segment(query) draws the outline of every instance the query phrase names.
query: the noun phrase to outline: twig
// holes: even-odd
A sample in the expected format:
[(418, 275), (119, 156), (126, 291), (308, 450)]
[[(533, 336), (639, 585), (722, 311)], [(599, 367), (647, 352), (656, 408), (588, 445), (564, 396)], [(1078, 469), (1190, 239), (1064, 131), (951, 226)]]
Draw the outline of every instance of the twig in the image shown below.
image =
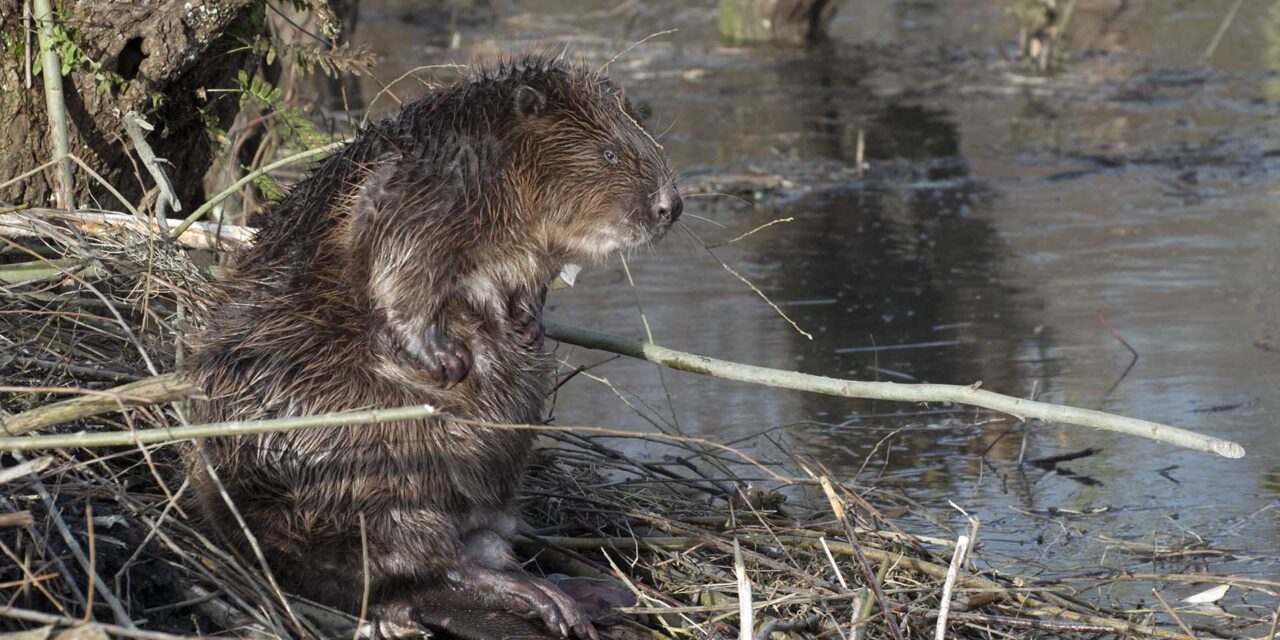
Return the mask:
[(1136, 365), (1141, 355), (1122, 337), (1109, 325), (1102, 310), (1098, 308), (1097, 313), (1100, 322), (1111, 334), (1132, 356), (1131, 360), (1123, 371), (1101, 397), (1106, 398), (1110, 396), (1126, 378)]
[(138, 405), (171, 402), (191, 397), (199, 392), (198, 387), (173, 373), (149, 378), (117, 387), (108, 391), (74, 398), (41, 406), (0, 420), (0, 431), (10, 436), (23, 434), (33, 430)]
[(1244, 0), (1236, 0), (1228, 10), (1205, 51), (1203, 57), (1206, 61), (1211, 58), (1228, 30)]
[(738, 242), (760, 231), (777, 224), (794, 221), (795, 217), (787, 217), (773, 220), (758, 226), (730, 240), (710, 245), (706, 245), (706, 249), (713, 249)]
[(362, 588), (359, 613), (353, 640), (359, 640), (360, 630), (367, 618), (370, 589), (370, 573), (368, 541), (366, 531), (366, 522), (364, 513), (362, 511), (357, 514), (360, 528), (362, 559)]
[(0, 606), (0, 617), (6, 617), (40, 624), (55, 625), (77, 628), (99, 629), (111, 635), (142, 640), (197, 640), (197, 637), (174, 635), (160, 632), (146, 631), (112, 624), (96, 623), (82, 626), (81, 621), (73, 618), (7, 606)]
[[(38, 436), (13, 436), (0, 438), (0, 451), (22, 451), (57, 448), (86, 448), (147, 445), (195, 438), (226, 437), (267, 433), (281, 433), (299, 430), (424, 419), (445, 416), (428, 403), (386, 409), (364, 410), (252, 421), (235, 421), (135, 430), (124, 432), (83, 432)], [(618, 437), (635, 437), (634, 431), (592, 426), (565, 426), (534, 424), (506, 424), (475, 420), (449, 415), (449, 419), (454, 423), (480, 428), (563, 433), (587, 433)], [(741, 450), (702, 438), (661, 433), (647, 433), (645, 437), (658, 440), (694, 444), (728, 453), (766, 473), (773, 480), (791, 485), (793, 480), (778, 473)], [(168, 376), (154, 376), (151, 381), (162, 380)]]
[[(379, 92), (374, 95), (365, 106), (365, 113), (360, 124), (362, 129), (368, 124), (371, 111), (374, 105), (381, 96), (385, 94), (389, 94), (395, 97), (393, 93), (390, 93), (391, 88), (410, 75), (415, 75), (417, 72), (432, 69), (447, 68), (458, 70), (466, 69), (466, 65), (451, 63), (449, 64), (443, 64), (423, 65), (410, 69), (382, 87)], [(394, 98), (398, 101), (402, 107), (403, 103), (398, 98)]]
[[(1086, 634), (1110, 634), (1115, 632), (1114, 628), (1106, 625), (1096, 624), (1061, 622), (974, 613), (957, 613), (950, 614), (951, 619), (959, 621), (990, 625), (997, 624), (1048, 631), (1068, 632)], [(930, 615), (937, 615), (933, 611)]]
[(828, 562), (833, 570), (842, 589), (848, 590), (849, 586), (833, 556), (824, 535), (819, 540)]
[(1273, 615), (1267, 640), (1275, 640), (1277, 636), (1277, 630), (1280, 629), (1280, 608), (1279, 606)]
[(1170, 616), (1180, 629), (1190, 637), (1195, 638), (1196, 634), (1185, 624), (1181, 618), (1169, 604), (1156, 588), (1152, 588), (1151, 591), (1163, 608)]
[(898, 640), (903, 638), (895, 617), (878, 579), (850, 523), (842, 501), (836, 493), (829, 478), (821, 475), (818, 479), (837, 519), (845, 530), (848, 544), (852, 549), (863, 571), (864, 577), (882, 611), (885, 620), (893, 637)]
[(74, 210), (74, 186), (69, 151), (67, 114), (62, 84), (61, 63), (53, 41), (53, 13), (51, 0), (33, 0), (33, 11), (37, 29), (42, 57), (42, 73), (44, 84), (47, 112), (54, 154), (61, 160), (57, 169), (57, 200), (59, 208)]
[(276, 580), (255, 535), (250, 530), (239, 510), (230, 496), (202, 446), (197, 443), (194, 445), (207, 477), (213, 484), (222, 500), (243, 534), (249, 547), (261, 568), (268, 584), (300, 636), (307, 637), (308, 634)]
[(29, 528), (34, 526), (34, 517), (31, 512), (26, 510), (13, 513), (8, 513), (0, 514), (0, 530), (11, 528)]
[(121, 204), (126, 209), (135, 216), (141, 216), (140, 212), (129, 203), (119, 191), (88, 164), (74, 154), (68, 153), (66, 157), (79, 166), (106, 190), (114, 196)]
[(96, 571), (96, 538), (93, 526), (92, 501), (87, 501), (85, 505), (85, 514), (88, 548), (88, 567), (87, 572), (89, 585), (86, 590), (87, 601), (81, 622), (87, 624), (93, 620), (92, 614), (94, 602)]
[(747, 278), (732, 268), (720, 258), (691, 230), (681, 223), (680, 228), (696, 242), (702, 245), (707, 254), (725, 270), (747, 286), (761, 298), (781, 317), (786, 321), (800, 334), (812, 341), (813, 335), (804, 330), (761, 290)]
[(31, 40), (30, 35), (32, 31), (32, 15), (31, 0), (24, 0), (23, 5), (23, 13), (24, 25), (23, 29), (24, 67), (24, 85), (27, 90), (32, 89), (32, 61)]
[(616, 54), (608, 61), (599, 67), (596, 71), (597, 74), (602, 73), (611, 66), (611, 64), (630, 51), (654, 38), (678, 32), (678, 29), (672, 28), (651, 34), (635, 42)]
[(680, 370), (720, 378), (842, 397), (915, 402), (946, 402), (981, 407), (1009, 414), (1022, 419), (1037, 419), (1095, 428), (1143, 437), (1195, 450), (1214, 453), (1229, 458), (1242, 458), (1246, 450), (1237, 443), (1158, 423), (1090, 410), (1016, 398), (979, 389), (977, 384), (972, 386), (853, 381), (736, 363), (672, 349), (616, 335), (566, 325), (550, 320), (544, 320), (547, 336), (559, 341), (658, 363)]
[[(41, 481), (33, 475), (33, 485), (49, 516), (67, 547), (85, 572), (89, 575), (90, 588), (95, 590), (101, 596), (113, 613), (117, 622), (128, 628), (136, 628), (132, 620), (117, 597), (109, 590), (105, 582), (97, 576), (94, 568), (62, 518), (61, 511)], [(26, 462), (22, 455), (16, 455), (20, 461)], [(92, 593), (87, 601), (92, 604)]]
[[(45, 596), (48, 600), (59, 612), (66, 613), (66, 609), (63, 605), (42, 583), (32, 572), (27, 563), (17, 556), (4, 542), (0, 539), (0, 552), (7, 556), (11, 562), (21, 570), (24, 575), (25, 582), (33, 586)], [(65, 565), (59, 556), (54, 556), (54, 563), (61, 572), (54, 575), (63, 578), (78, 601), (83, 602), (83, 595), (74, 581), (70, 577)], [(0, 496), (0, 505), (12, 508), (12, 504)]]
[(13, 361), (26, 365), (43, 368), (55, 371), (64, 371), (81, 377), (118, 383), (138, 382), (142, 377), (131, 374), (86, 366), (22, 356), (14, 356)]
[(959, 572), (964, 562), (965, 555), (969, 546), (970, 538), (966, 535), (960, 535), (957, 539), (955, 551), (944, 581), (935, 631), (935, 640), (945, 640), (947, 619), (951, 604), (952, 591)]
[(167, 216), (167, 210), (171, 207), (174, 212), (181, 212), (182, 206), (164, 170), (159, 163), (165, 161), (158, 158), (146, 140), (146, 135), (143, 131), (153, 131), (154, 127), (134, 111), (129, 111), (123, 118), (126, 131), (133, 143), (135, 151), (159, 188), (159, 194), (155, 203), (154, 217), (157, 228), (161, 228)]
[(295, 154), (266, 165), (247, 174), (203, 204), (186, 217), (169, 235), (170, 240), (177, 240), (190, 226), (223, 200), (229, 197), (254, 180), (275, 170), (288, 165), (314, 158), (327, 155), (345, 146), (351, 140), (343, 140)]
[[(104, 227), (126, 227), (143, 233), (156, 233), (156, 228), (152, 222), (130, 215), (109, 212), (80, 210), (73, 212), (50, 209), (24, 207), (22, 211), (0, 212), (0, 227), (6, 236), (17, 238), (30, 237), (40, 237), (46, 234), (38, 226), (51, 220), (63, 223), (87, 233), (100, 233)], [(196, 249), (220, 249), (223, 244), (246, 245), (251, 241), (254, 232), (252, 228), (234, 225), (222, 225), (198, 222), (191, 225), (177, 243), (183, 246)], [(172, 229), (180, 225), (182, 221), (165, 219), (166, 229)]]
[(0, 469), (0, 486), (15, 479), (34, 474), (38, 474), (48, 467), (52, 461), (52, 457), (48, 456), (43, 456), (17, 465)]
[[(1245, 452), (1239, 444), (1162, 424), (1089, 410), (1015, 398), (979, 389), (975, 386), (852, 381), (729, 362), (667, 348), (619, 336), (570, 326), (546, 319), (547, 334), (555, 340), (645, 360), (680, 370), (721, 378), (836, 396), (914, 402), (949, 402), (981, 407), (1010, 414), (1021, 419), (1033, 418), (1102, 429), (1144, 437), (1200, 451), (1211, 452), (1230, 458), (1241, 458)], [(253, 423), (224, 423), (255, 433), (334, 425), (360, 424), (395, 419), (418, 419), (434, 415), (434, 408), (425, 405), (426, 411), (412, 407), (393, 410), (355, 412), (264, 421)], [(19, 450), (47, 447), (76, 446), (119, 446), (133, 442), (111, 433), (95, 433), (20, 439), (0, 438), (0, 448)], [(185, 437), (204, 437), (221, 434), (207, 424), (162, 431), (176, 433), (183, 429), (198, 429)], [(143, 444), (173, 440), (163, 434), (135, 432), (148, 438)], [(411, 414), (400, 418), (379, 417), (389, 411), (407, 411)], [(613, 432), (607, 429), (573, 427), (564, 429), (594, 432)], [(715, 446), (741, 456), (741, 452), (719, 445)], [(536, 425), (525, 425), (521, 428), (544, 428)], [(761, 467), (774, 476), (774, 471)]]
[(753, 640), (753, 631), (754, 627), (751, 583), (747, 575), (744, 561), (739, 541), (735, 538), (733, 542), (734, 567), (737, 589), (739, 613), (739, 640)]

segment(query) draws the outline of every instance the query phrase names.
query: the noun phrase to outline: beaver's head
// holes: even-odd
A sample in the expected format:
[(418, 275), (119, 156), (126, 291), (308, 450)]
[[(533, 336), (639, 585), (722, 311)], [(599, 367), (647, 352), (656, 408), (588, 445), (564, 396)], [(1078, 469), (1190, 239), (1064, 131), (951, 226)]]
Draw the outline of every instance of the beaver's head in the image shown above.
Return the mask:
[(510, 139), (517, 190), (528, 195), (526, 203), (538, 223), (545, 247), (572, 257), (600, 259), (612, 253), (646, 247), (662, 236), (680, 215), (684, 206), (660, 145), (640, 123), (641, 119), (621, 89), (606, 77), (588, 69), (552, 61), (526, 62), (505, 68), (502, 80), (516, 128)]

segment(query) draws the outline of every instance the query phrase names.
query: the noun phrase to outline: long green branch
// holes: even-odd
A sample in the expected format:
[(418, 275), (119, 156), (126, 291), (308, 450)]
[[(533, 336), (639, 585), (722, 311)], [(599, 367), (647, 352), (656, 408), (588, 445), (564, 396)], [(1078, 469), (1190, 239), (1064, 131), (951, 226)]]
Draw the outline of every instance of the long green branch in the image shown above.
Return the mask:
[(170, 240), (176, 240), (193, 224), (219, 203), (259, 177), (282, 167), (301, 161), (328, 155), (344, 147), (351, 140), (343, 140), (295, 154), (271, 163), (247, 174), (197, 208), (170, 232)]
[(36, 23), (42, 57), (41, 61), (46, 101), (46, 107), (54, 155), (59, 159), (57, 170), (57, 199), (59, 207), (68, 210), (74, 210), (74, 188), (69, 151), (68, 121), (63, 89), (62, 65), (54, 41), (54, 20), (51, 0), (34, 0), (32, 8)]
[(1025, 419), (1029, 418), (1088, 427), (1133, 435), (1230, 458), (1239, 458), (1245, 456), (1245, 449), (1237, 443), (1163, 424), (1096, 411), (1017, 398), (979, 389), (975, 386), (853, 381), (736, 363), (680, 351), (633, 339), (546, 321), (546, 335), (559, 341), (645, 360), (675, 369), (719, 378), (841, 397), (912, 402), (948, 402), (985, 408)]

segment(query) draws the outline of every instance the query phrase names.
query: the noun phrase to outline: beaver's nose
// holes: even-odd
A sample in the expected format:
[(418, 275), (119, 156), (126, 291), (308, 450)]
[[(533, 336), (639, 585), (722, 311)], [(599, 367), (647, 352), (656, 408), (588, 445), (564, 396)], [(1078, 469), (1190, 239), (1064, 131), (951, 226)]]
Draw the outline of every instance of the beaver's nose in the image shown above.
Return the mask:
[(651, 208), (651, 213), (654, 219), (663, 221), (674, 222), (678, 219), (683, 210), (683, 200), (675, 187), (671, 186), (660, 191)]

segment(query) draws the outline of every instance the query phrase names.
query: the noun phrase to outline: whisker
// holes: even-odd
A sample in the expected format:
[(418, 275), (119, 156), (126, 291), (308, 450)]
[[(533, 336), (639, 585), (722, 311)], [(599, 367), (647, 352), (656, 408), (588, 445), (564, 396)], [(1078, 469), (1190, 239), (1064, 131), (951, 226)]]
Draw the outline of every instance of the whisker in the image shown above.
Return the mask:
[(682, 111), (677, 113), (677, 114), (671, 123), (661, 132), (655, 137), (661, 141), (671, 130), (679, 120), (680, 116), (682, 115)]
[(718, 222), (705, 217), (690, 213), (686, 212), (683, 215), (687, 217), (695, 218), (715, 225), (721, 228), (727, 228), (726, 226)]
[(702, 197), (723, 197), (736, 200), (742, 203), (753, 207), (758, 206), (758, 203), (747, 200), (739, 196), (732, 194), (720, 192), (703, 192), (699, 193), (694, 193), (682, 196), (685, 198)]
[(679, 31), (679, 29), (672, 28), (667, 30), (662, 31), (651, 34), (625, 48), (596, 70), (596, 73), (599, 74), (606, 70), (610, 65), (622, 56), (651, 39)]
[(674, 177), (667, 180), (663, 183), (658, 186), (659, 187), (649, 194), (649, 197), (652, 197), (656, 195), (660, 192), (670, 187), (675, 186), (678, 181), (679, 177)]
[(792, 326), (796, 331), (810, 340), (813, 340), (813, 336), (804, 330), (779, 307), (772, 299), (747, 278), (732, 268), (723, 260), (698, 236), (687, 225), (677, 222), (681, 230), (703, 244), (704, 251), (726, 271), (743, 283), (760, 297), (778, 315)]
[(707, 245), (707, 249), (711, 249), (735, 243), (768, 227), (781, 223), (794, 221), (795, 217), (788, 217), (786, 218), (776, 219), (756, 227), (730, 240), (713, 245)]

